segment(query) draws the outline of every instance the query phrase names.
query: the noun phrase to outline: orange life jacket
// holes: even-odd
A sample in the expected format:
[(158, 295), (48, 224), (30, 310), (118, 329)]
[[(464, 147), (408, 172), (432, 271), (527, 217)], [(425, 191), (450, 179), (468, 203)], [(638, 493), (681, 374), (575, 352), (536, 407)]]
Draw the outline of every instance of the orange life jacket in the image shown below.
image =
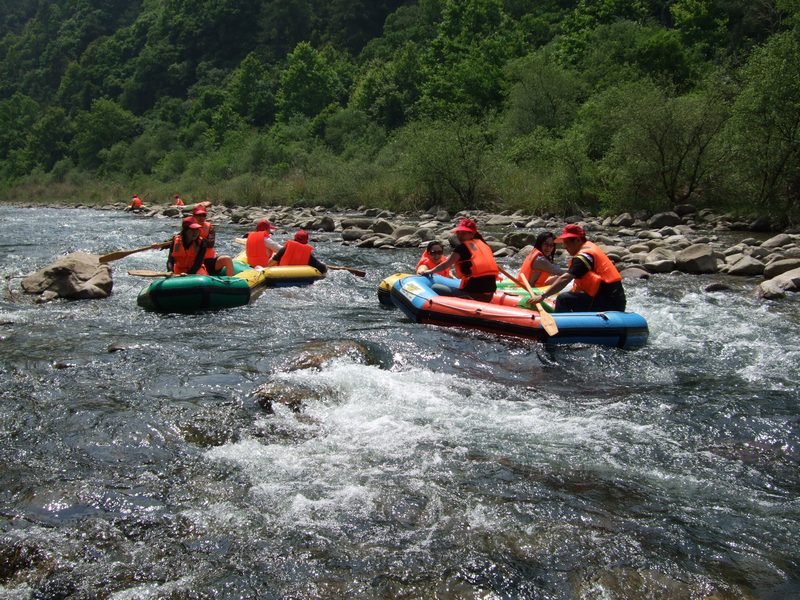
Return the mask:
[[(173, 263), (173, 272), (177, 274), (188, 273), (194, 264), (197, 257), (197, 253), (200, 246), (199, 238), (190, 244), (188, 248), (184, 246), (181, 234), (176, 234), (173, 239), (172, 255)], [(208, 275), (207, 271), (202, 264), (196, 274), (203, 275)]]
[[(199, 239), (203, 240), (207, 240), (211, 231), (212, 225), (207, 219), (201, 226), (200, 234)], [(214, 247), (207, 247), (205, 259), (209, 259), (216, 258), (216, 252)]]
[(608, 284), (621, 281), (622, 277), (612, 262), (596, 244), (587, 241), (581, 248), (579, 255), (574, 256), (570, 261), (570, 266), (575, 259), (580, 260), (580, 253), (589, 254), (593, 259), (594, 264), (593, 269), (589, 271), (583, 276), (574, 280), (573, 285), (573, 291), (586, 293), (592, 297), (596, 296), (602, 283)]
[(246, 244), (246, 252), (248, 264), (253, 267), (257, 266), (266, 267), (273, 254), (271, 249), (266, 248), (264, 241), (269, 235), (269, 231), (256, 231), (248, 233)]
[[(421, 266), (425, 266), (430, 270), (447, 260), (443, 255), (438, 262), (425, 250), (422, 256), (418, 262), (415, 271), (418, 271)], [(452, 277), (449, 271), (437, 273), (440, 275), (447, 277)]]
[(524, 273), (532, 287), (543, 287), (551, 274), (544, 271), (537, 270), (533, 271), (533, 264), (539, 256), (547, 259), (541, 251), (535, 248), (525, 259), (520, 269), (520, 274)]
[(491, 275), (497, 277), (499, 273), (499, 269), (494, 258), (491, 248), (484, 241), (477, 239), (474, 239), (464, 242), (470, 252), (471, 270), (470, 274), (466, 275), (462, 268), (462, 263), (467, 261), (456, 261), (455, 266), (456, 276), (461, 278), (461, 289), (465, 286), (467, 281), (472, 278)]
[(313, 247), (293, 240), (288, 240), (284, 246), (284, 251), (279, 264), (280, 266), (299, 265), (309, 265), (309, 259), (313, 251)]
[(184, 206), (185, 204), (183, 200), (179, 198), (177, 198), (175, 202), (175, 206)]
[(130, 206), (133, 208), (140, 208), (144, 205), (139, 197), (134, 197), (131, 202)]

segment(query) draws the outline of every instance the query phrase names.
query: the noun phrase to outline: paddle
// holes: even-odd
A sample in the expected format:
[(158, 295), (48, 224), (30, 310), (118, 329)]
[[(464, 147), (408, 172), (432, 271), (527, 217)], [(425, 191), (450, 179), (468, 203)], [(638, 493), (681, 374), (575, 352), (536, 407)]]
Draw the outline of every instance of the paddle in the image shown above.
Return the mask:
[(99, 263), (105, 263), (117, 260), (132, 254), (145, 251), (159, 248), (162, 249), (169, 247), (173, 241), (171, 240), (159, 243), (153, 244), (143, 247), (130, 250), (122, 250), (99, 256)]
[[(348, 271), (353, 274), (359, 277), (366, 277), (366, 271), (349, 267), (344, 266), (326, 265), (329, 270), (343, 270)], [(234, 238), (234, 243), (241, 245), (246, 245), (247, 240), (244, 238)]]
[[(540, 322), (548, 335), (553, 336), (558, 334), (558, 327), (554, 319), (544, 308), (541, 303), (537, 303), (536, 307), (539, 313)], [(532, 297), (536, 295), (531, 288), (527, 278), (524, 273), (520, 273), (519, 279), (509, 273), (501, 267), (499, 267), (500, 270), (505, 276), (521, 285), (530, 295)]]
[(176, 274), (169, 272), (164, 272), (149, 270), (139, 270), (135, 269), (133, 270), (129, 270), (128, 273), (129, 275), (143, 277), (154, 277), (152, 278), (161, 277), (171, 277)]

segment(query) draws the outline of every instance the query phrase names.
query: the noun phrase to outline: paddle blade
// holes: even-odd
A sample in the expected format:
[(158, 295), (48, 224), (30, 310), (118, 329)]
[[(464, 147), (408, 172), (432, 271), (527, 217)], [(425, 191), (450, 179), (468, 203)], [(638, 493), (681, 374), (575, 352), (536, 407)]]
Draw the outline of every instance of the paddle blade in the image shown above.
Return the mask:
[(132, 276), (157, 278), (158, 277), (172, 277), (174, 274), (171, 272), (163, 272), (151, 270), (129, 270), (128, 274)]
[(99, 263), (106, 263), (123, 258), (132, 254), (154, 249), (163, 249), (169, 247), (171, 240), (154, 245), (149, 245), (144, 247), (128, 250), (122, 250), (99, 256)]
[(554, 336), (558, 334), (559, 330), (555, 320), (550, 313), (547, 312), (541, 303), (537, 303), (536, 307), (539, 312), (540, 323), (545, 330), (550, 336)]

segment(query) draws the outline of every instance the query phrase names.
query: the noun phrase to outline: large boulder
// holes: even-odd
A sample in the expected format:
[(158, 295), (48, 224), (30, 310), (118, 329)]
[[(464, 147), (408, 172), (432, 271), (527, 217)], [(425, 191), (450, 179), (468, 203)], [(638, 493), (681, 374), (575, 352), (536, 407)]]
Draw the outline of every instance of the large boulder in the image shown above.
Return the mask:
[(757, 259), (747, 255), (743, 255), (742, 257), (729, 267), (727, 271), (729, 275), (744, 276), (751, 276), (764, 274), (764, 263)]
[(781, 247), (786, 246), (792, 244), (794, 240), (790, 234), (781, 233), (763, 242), (761, 245), (762, 248), (768, 248), (772, 249)]
[(784, 297), (786, 292), (790, 291), (794, 292), (800, 290), (800, 268), (797, 268), (761, 283), (758, 288), (758, 296), (767, 299), (776, 299)]
[(100, 263), (97, 255), (80, 252), (75, 252), (60, 259), (48, 266), (22, 279), (22, 287), (25, 292), (31, 294), (39, 294), (38, 302), (46, 302), (60, 297), (72, 300), (103, 298), (110, 296), (113, 286), (113, 281), (109, 265)]
[(676, 212), (666, 212), (662, 213), (658, 213), (649, 218), (647, 222), (648, 226), (655, 229), (659, 229), (663, 227), (678, 225), (683, 222), (681, 217)]
[(784, 259), (779, 259), (769, 262), (766, 266), (763, 274), (766, 279), (771, 279), (789, 271), (800, 268), (800, 258), (782, 258)]
[(642, 266), (648, 271), (652, 273), (668, 273), (674, 270), (676, 265), (675, 258), (675, 253), (671, 250), (661, 247), (657, 247), (649, 252)]
[(713, 273), (718, 272), (717, 261), (714, 251), (710, 245), (706, 244), (694, 244), (676, 253), (675, 258), (675, 268), (682, 272), (694, 274)]

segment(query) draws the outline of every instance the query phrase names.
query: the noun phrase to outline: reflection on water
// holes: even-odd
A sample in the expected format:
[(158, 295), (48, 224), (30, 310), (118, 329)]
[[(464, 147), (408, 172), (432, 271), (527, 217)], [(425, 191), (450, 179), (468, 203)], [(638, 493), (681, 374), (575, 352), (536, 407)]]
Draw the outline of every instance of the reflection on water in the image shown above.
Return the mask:
[[(416, 252), (366, 250), (318, 241), (320, 258), (368, 270), (364, 280), (336, 270), (312, 287), (269, 290), (250, 306), (214, 314), (158, 315), (140, 311), (134, 297), (147, 282), (126, 275), (129, 268), (162, 269), (165, 253), (151, 250), (114, 263), (114, 294), (106, 300), (36, 306), (23, 297), (0, 302), (0, 456), (0, 590), (4, 597), (371, 597), (696, 598), (792, 597), (798, 595), (798, 351), (796, 345), (800, 312), (796, 300), (763, 305), (738, 281), (732, 292), (703, 293), (700, 278), (666, 275), (627, 284), (629, 306), (649, 319), (650, 343), (638, 353), (591, 347), (546, 349), (532, 341), (413, 324), (376, 301), (378, 281), (415, 263)], [(109, 212), (1, 209), (0, 233), (5, 245), (0, 271), (13, 290), (17, 278), (79, 248), (99, 254), (168, 238), (174, 223)], [(275, 394), (270, 410), (253, 393), (266, 383)], [(219, 240), (231, 240), (245, 230), (222, 225)], [(328, 352), (331, 358), (309, 369), (310, 360)], [(300, 397), (300, 413), (282, 401)]]

